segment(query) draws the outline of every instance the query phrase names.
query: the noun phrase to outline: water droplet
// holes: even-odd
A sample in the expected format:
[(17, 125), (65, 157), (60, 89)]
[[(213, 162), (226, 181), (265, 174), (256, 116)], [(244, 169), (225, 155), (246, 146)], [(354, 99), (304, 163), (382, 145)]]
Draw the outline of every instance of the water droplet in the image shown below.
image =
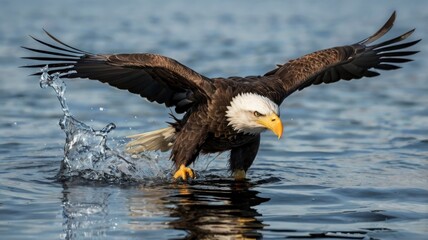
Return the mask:
[[(65, 96), (66, 86), (59, 73), (49, 74), (47, 66), (42, 69), (42, 74), (40, 78), (40, 86), (43, 88), (49, 87), (53, 88), (56, 93), (64, 115), (59, 121), (59, 125), (66, 135), (66, 142), (64, 148), (64, 157), (58, 177), (63, 180), (67, 180), (76, 176), (90, 180), (118, 181), (141, 180), (147, 177), (152, 177), (165, 174), (169, 166), (161, 173), (155, 157), (151, 157), (145, 153), (138, 154), (138, 159), (134, 159), (120, 149), (112, 149), (107, 145), (108, 133), (115, 129), (116, 125), (112, 123), (107, 124), (102, 130), (95, 130), (91, 127), (73, 117), (69, 110)], [(104, 107), (99, 107), (99, 111), (104, 111)], [(141, 161), (141, 158), (145, 158), (150, 161)], [(90, 122), (95, 121), (91, 118)], [(16, 121), (13, 125), (17, 125)], [(117, 147), (123, 147), (118, 145)], [(153, 164), (152, 166), (147, 164)]]

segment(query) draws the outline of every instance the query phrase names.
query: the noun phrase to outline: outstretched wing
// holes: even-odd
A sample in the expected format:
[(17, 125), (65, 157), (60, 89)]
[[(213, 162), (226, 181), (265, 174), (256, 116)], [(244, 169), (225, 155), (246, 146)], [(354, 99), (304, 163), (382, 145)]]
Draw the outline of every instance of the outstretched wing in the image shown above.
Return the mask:
[[(150, 101), (164, 104), (168, 107), (175, 106), (176, 113), (181, 113), (186, 111), (197, 102), (205, 101), (212, 86), (210, 79), (201, 75), (173, 59), (158, 55), (145, 53), (139, 54), (94, 54), (74, 48), (62, 42), (52, 35), (45, 31), (48, 36), (56, 42), (56, 44), (51, 44), (32, 37), (37, 42), (50, 48), (49, 50), (45, 50), (23, 47), (28, 50), (42, 54), (42, 56), (32, 57), (22, 57), (27, 59), (45, 62), (41, 64), (24, 66), (28, 68), (40, 68), (48, 65), (49, 69), (49, 73), (60, 73), (60, 77), (71, 78), (86, 78), (100, 81), (121, 89), (125, 89), (132, 93), (138, 94)], [(33, 75), (37, 75), (42, 74), (39, 72)]]
[(411, 59), (405, 58), (418, 52), (419, 51), (399, 51), (414, 45), (421, 39), (405, 43), (395, 44), (406, 39), (413, 33), (415, 29), (407, 32), (397, 37), (377, 44), (369, 45), (380, 38), (391, 29), (395, 20), (396, 15), (395, 11), (386, 23), (372, 36), (352, 45), (336, 47), (315, 52), (291, 61), (265, 74), (265, 76), (274, 76), (281, 81), (281, 85), (284, 90), (280, 97), (280, 102), (296, 90), (301, 90), (311, 85), (315, 85), (323, 83), (332, 83), (341, 80), (346, 80), (359, 79), (363, 77), (373, 77), (381, 75), (372, 69), (385, 70), (392, 70), (400, 68), (397, 64), (412, 61)]

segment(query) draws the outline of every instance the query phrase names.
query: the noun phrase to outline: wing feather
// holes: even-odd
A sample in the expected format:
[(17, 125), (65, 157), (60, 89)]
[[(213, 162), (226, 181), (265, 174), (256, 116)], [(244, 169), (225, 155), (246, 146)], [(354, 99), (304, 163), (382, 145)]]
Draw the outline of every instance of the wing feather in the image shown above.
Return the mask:
[[(194, 103), (206, 101), (212, 89), (212, 80), (196, 72), (173, 59), (159, 55), (146, 53), (136, 54), (94, 54), (78, 49), (66, 44), (45, 30), (45, 32), (56, 44), (53, 44), (43, 41), (31, 36), (30, 37), (50, 50), (22, 47), (27, 50), (42, 55), (38, 56), (22, 57), (26, 59), (45, 62), (42, 64), (37, 64), (22, 66), (26, 68), (40, 68), (48, 65), (50, 74), (57, 72), (63, 77), (72, 78), (86, 78), (103, 82), (120, 89), (124, 89), (148, 99), (149, 101), (153, 101), (164, 104), (168, 107), (175, 106), (177, 112), (181, 113), (187, 111)], [(187, 103), (185, 107), (182, 105), (183, 100)], [(42, 73), (38, 72), (32, 75), (39, 75)]]
[(355, 44), (327, 49), (315, 52), (296, 59), (292, 60), (276, 69), (268, 72), (265, 76), (275, 76), (280, 82), (284, 91), (280, 98), (275, 100), (280, 103), (288, 96), (296, 90), (301, 90), (311, 85), (315, 85), (323, 83), (332, 83), (341, 80), (346, 80), (359, 79), (363, 77), (374, 77), (380, 74), (372, 69), (385, 70), (392, 70), (400, 68), (399, 64), (412, 61), (408, 57), (419, 52), (417, 51), (400, 51), (418, 43), (421, 39), (403, 43), (399, 43), (411, 36), (415, 29), (411, 30), (391, 39), (375, 44), (370, 44), (383, 37), (392, 27), (396, 16), (395, 11), (385, 24), (373, 35)]

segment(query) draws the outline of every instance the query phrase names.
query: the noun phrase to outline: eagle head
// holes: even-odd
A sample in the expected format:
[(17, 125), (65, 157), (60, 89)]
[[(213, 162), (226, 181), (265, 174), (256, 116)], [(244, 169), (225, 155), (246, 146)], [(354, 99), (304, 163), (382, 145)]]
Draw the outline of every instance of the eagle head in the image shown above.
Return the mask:
[(270, 129), (279, 139), (282, 135), (283, 129), (283, 125), (279, 117), (279, 109), (278, 105), (268, 98), (255, 93), (241, 93), (234, 97), (227, 108), (226, 114), (228, 125), (232, 126), (235, 131), (251, 134), (258, 134), (265, 130)]

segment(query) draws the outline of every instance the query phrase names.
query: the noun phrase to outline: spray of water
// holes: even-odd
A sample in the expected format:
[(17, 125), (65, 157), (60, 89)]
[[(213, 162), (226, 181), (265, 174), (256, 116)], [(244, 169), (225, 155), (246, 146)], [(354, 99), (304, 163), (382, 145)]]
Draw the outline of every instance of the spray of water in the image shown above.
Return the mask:
[(89, 126), (73, 117), (67, 105), (65, 95), (66, 86), (59, 73), (55, 73), (51, 75), (48, 72), (48, 65), (41, 70), (40, 86), (43, 88), (52, 87), (56, 93), (62, 109), (63, 115), (60, 120), (59, 125), (66, 135), (66, 141), (64, 147), (64, 156), (58, 176), (59, 180), (69, 180), (75, 178), (113, 182), (136, 181), (138, 182), (156, 179), (161, 179), (169, 176), (167, 167), (159, 163), (159, 155), (141, 154), (137, 156), (132, 156), (120, 150), (111, 148), (107, 146), (108, 133), (116, 128), (115, 123), (110, 123), (101, 130), (95, 130)]

